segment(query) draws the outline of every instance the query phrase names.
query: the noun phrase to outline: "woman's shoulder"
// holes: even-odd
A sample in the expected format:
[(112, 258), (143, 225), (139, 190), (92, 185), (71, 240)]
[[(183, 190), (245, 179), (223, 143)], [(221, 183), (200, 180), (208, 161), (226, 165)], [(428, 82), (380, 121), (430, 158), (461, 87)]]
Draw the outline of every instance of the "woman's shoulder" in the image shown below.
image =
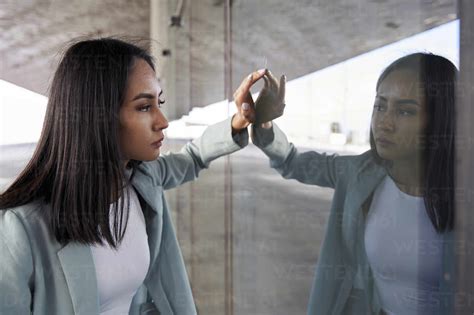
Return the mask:
[(354, 155), (338, 155), (337, 157), (341, 163), (347, 164), (349, 167), (355, 170), (360, 170), (365, 168), (368, 166), (374, 167), (378, 167), (378, 165), (375, 161), (373, 154), (370, 149), (360, 154)]
[(12, 230), (19, 230), (17, 229), (30, 230), (34, 226), (39, 224), (43, 222), (43, 218), (41, 215), (43, 208), (45, 205), (43, 201), (39, 200), (35, 200), (26, 204), (10, 208), (2, 209), (0, 211), (0, 230), (3, 234), (8, 232), (12, 232)]
[(55, 240), (54, 234), (50, 228), (45, 215), (49, 209), (50, 204), (45, 202), (41, 199), (19, 206), (0, 210), (0, 237), (11, 251), (16, 253), (15, 255), (19, 257), (26, 257), (30, 252), (34, 255), (50, 255), (64, 246)]
[(35, 261), (40, 261), (39, 257), (42, 255), (50, 255), (51, 252), (55, 253), (57, 246), (44, 244), (52, 243), (50, 235), (46, 226), (45, 222), (41, 217), (43, 202), (38, 200), (22, 205), (0, 210), (0, 247), (5, 255), (0, 262), (0, 272), (7, 269), (14, 273), (21, 273), (24, 275), (30, 275), (34, 272), (35, 266)]
[(43, 206), (44, 208), (44, 203), (41, 199), (37, 199), (32, 201), (25, 204), (14, 207), (13, 207), (2, 209), (0, 211), (6, 215), (15, 215), (22, 218), (26, 218), (32, 216), (34, 216)]

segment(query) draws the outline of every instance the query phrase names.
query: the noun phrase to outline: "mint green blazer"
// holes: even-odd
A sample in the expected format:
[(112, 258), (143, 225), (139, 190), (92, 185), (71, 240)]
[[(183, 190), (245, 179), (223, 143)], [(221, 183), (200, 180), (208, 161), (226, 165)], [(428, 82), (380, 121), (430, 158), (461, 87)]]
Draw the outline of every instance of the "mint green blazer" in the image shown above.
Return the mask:
[[(68, 315), (99, 315), (98, 293), (94, 263), (89, 246), (73, 243), (62, 246), (58, 243), (40, 214), (41, 210), (46, 210), (48, 205), (38, 201), (14, 208), (0, 211), (0, 314)], [(231, 134), (231, 118), (207, 128), (201, 137), (189, 143), (178, 153), (172, 153), (160, 156), (157, 160), (141, 163), (132, 181), (141, 202), (146, 224), (150, 254), (150, 265), (145, 280), (133, 298), (129, 314), (160, 314), (164, 315), (179, 314), (197, 314), (183, 259), (172, 223), (169, 208), (164, 197), (164, 191), (196, 178), (201, 170), (207, 168), (212, 160), (240, 149), (249, 143), (247, 130), (233, 138)]]

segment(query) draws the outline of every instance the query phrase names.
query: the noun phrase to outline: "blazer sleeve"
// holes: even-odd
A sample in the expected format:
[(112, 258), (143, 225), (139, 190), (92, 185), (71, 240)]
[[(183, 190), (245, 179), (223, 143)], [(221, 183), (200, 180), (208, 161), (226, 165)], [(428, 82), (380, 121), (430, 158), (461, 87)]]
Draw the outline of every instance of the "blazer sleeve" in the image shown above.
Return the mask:
[(269, 129), (253, 126), (252, 131), (252, 137), (253, 143), (263, 151), (270, 159), (270, 166), (275, 169), (286, 179), (295, 179), (302, 183), (334, 188), (338, 179), (338, 174), (344, 171), (345, 165), (344, 160), (336, 154), (330, 155), (313, 151), (300, 153), (293, 144), (289, 142), (286, 136), (276, 124), (272, 123), (273, 126)]
[(0, 307), (0, 314), (31, 314), (31, 303), (33, 288), (33, 261), (29, 239), (23, 224), (17, 215), (12, 210), (0, 210)]
[(202, 136), (188, 143), (182, 148), (180, 152), (164, 154), (154, 161), (150, 162), (145, 162), (151, 174), (160, 186), (161, 185), (165, 189), (170, 189), (196, 178), (201, 170), (209, 167), (210, 162), (217, 158), (234, 152), (244, 147), (248, 144), (248, 131), (245, 129), (232, 137), (231, 117), (221, 122), (210, 126), (204, 132)]

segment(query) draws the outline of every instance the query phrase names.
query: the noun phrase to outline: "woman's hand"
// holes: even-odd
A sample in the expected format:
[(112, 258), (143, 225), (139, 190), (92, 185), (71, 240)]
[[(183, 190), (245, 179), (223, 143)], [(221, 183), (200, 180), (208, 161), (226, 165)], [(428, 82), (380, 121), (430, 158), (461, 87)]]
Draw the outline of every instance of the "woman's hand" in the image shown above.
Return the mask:
[(237, 113), (233, 116), (232, 121), (232, 133), (234, 134), (248, 127), (249, 124), (254, 122), (256, 116), (254, 103), (250, 91), (251, 86), (265, 75), (267, 69), (262, 69), (254, 72), (244, 79), (238, 89), (233, 94), (234, 99), (237, 109)]
[(270, 128), (272, 125), (271, 121), (281, 116), (283, 113), (285, 106), (285, 92), (286, 76), (282, 74), (279, 85), (276, 79), (270, 71), (267, 71), (265, 75), (264, 74), (265, 86), (261, 91), (255, 103), (255, 124), (259, 125), (264, 128)]

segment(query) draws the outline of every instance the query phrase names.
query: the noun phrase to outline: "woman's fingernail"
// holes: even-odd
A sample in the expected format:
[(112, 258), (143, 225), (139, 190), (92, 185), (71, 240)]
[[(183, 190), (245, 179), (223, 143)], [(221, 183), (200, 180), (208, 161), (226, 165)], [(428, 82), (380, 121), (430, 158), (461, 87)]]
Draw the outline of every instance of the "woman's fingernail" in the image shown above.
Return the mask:
[(248, 110), (250, 107), (251, 106), (247, 103), (243, 103), (242, 105), (242, 109), (244, 110)]
[(266, 71), (266, 69), (261, 69), (259, 70), (258, 71), (258, 72), (260, 75), (265, 73)]

